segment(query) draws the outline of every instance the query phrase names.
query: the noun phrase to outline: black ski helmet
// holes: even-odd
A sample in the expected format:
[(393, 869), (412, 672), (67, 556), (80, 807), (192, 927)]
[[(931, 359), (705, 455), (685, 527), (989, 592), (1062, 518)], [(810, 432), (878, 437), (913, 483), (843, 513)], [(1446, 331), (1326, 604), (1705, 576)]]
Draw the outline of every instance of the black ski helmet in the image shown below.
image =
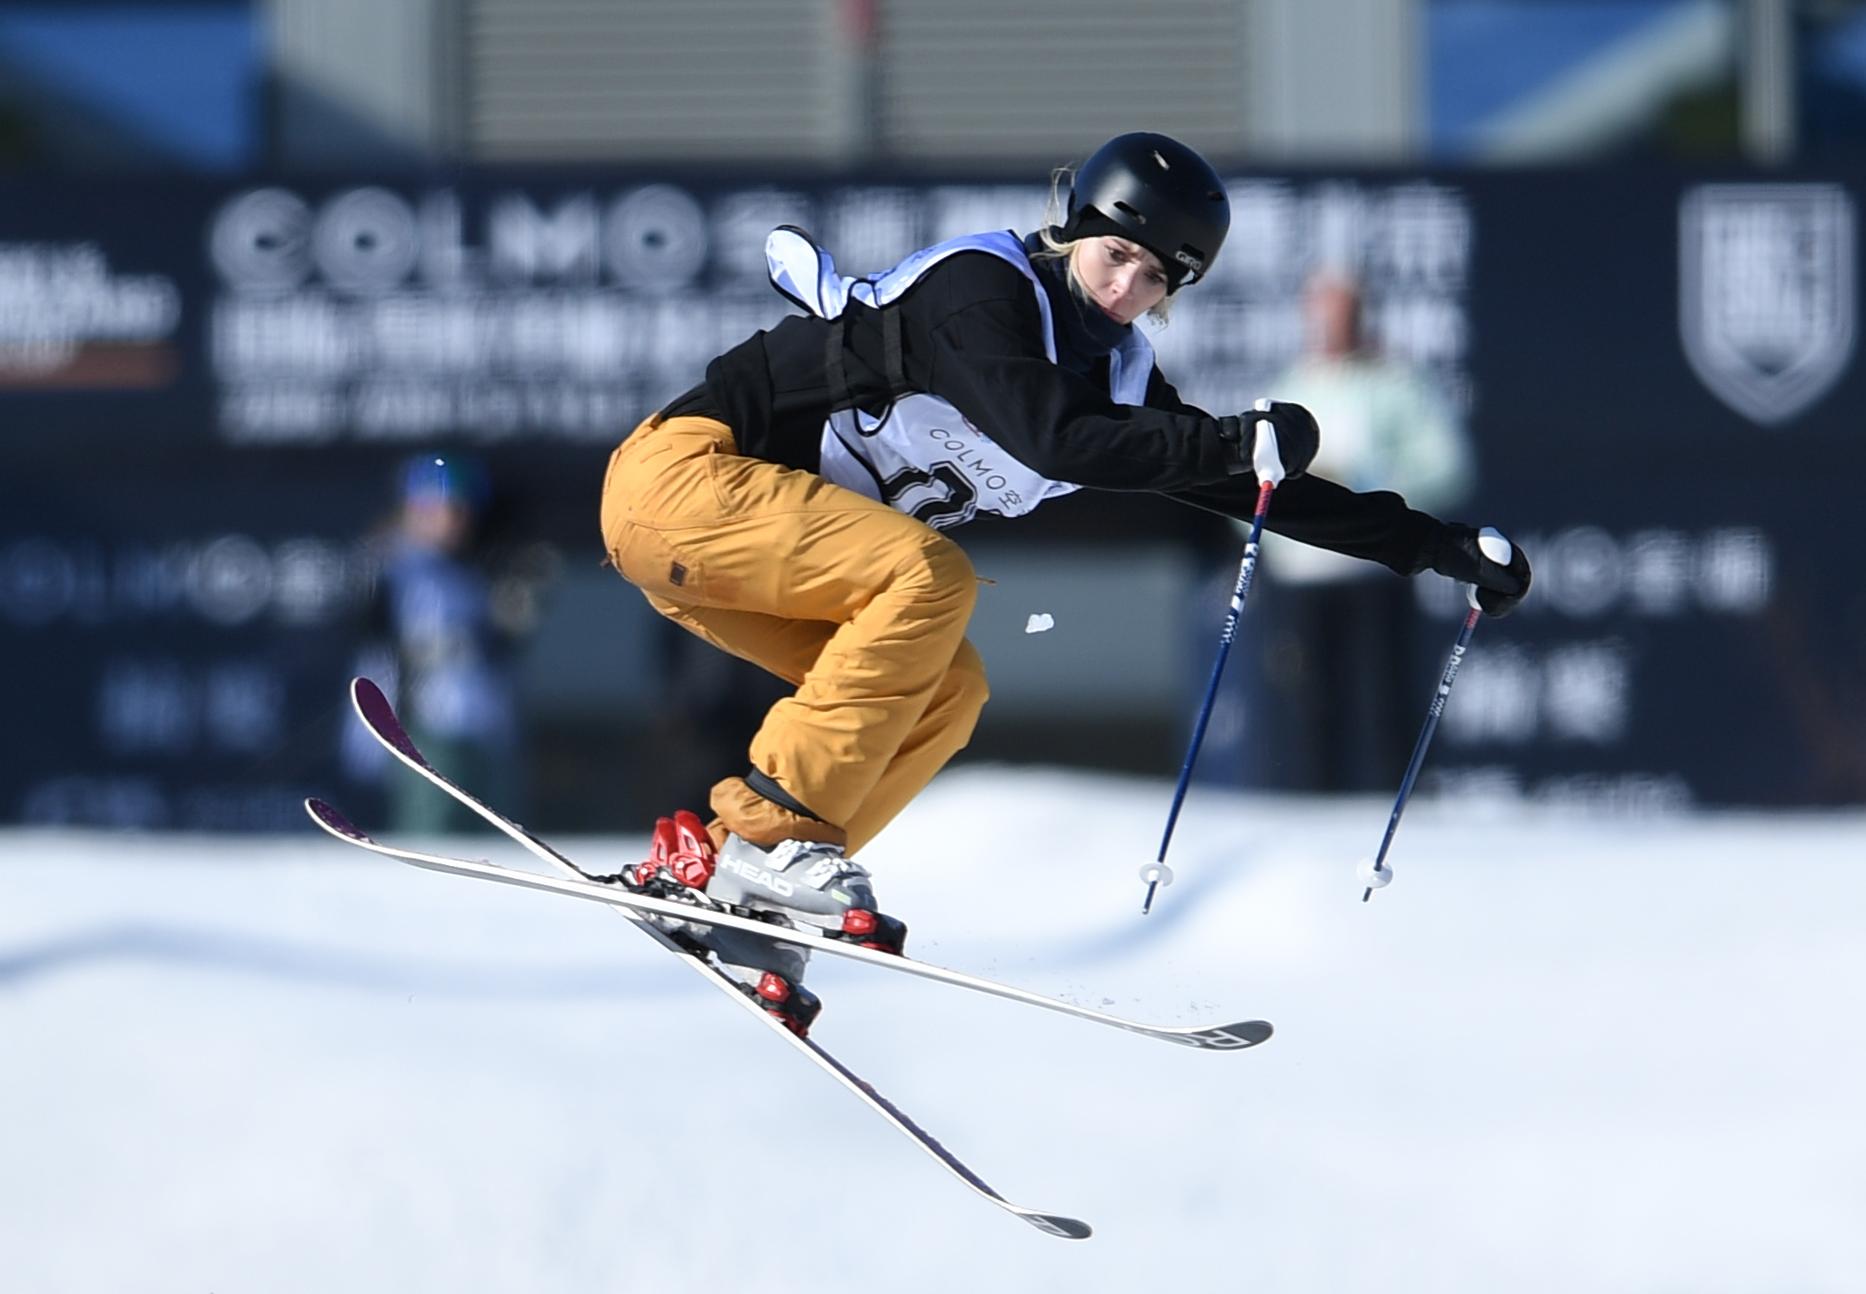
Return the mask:
[(1205, 276), (1223, 244), (1230, 222), (1228, 197), (1218, 174), (1196, 151), (1167, 136), (1147, 131), (1118, 136), (1095, 151), (1074, 174), (1065, 224), (1055, 233), (1063, 241), (1103, 235), (1124, 237), (1143, 246), (1159, 257), (1169, 276), (1169, 290), (1176, 291), (1182, 284)]

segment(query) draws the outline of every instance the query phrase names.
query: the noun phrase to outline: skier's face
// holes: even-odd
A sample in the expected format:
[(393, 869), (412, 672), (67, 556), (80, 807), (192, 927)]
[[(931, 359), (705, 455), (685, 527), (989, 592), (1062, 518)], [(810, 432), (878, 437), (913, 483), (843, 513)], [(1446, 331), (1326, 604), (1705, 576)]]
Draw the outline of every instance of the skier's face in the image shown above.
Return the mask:
[(1157, 256), (1137, 244), (1115, 236), (1099, 236), (1081, 240), (1072, 247), (1072, 266), (1087, 298), (1110, 317), (1123, 324), (1129, 324), (1165, 299), (1169, 280)]

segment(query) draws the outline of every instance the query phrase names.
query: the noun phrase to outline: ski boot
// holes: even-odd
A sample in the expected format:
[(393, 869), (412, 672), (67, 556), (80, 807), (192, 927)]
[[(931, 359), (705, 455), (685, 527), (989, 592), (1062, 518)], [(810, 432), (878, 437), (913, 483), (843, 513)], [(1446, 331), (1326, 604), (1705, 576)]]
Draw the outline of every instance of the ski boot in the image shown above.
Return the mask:
[[(902, 921), (876, 912), (868, 873), (831, 845), (788, 840), (766, 851), (732, 834), (719, 851), (696, 814), (684, 810), (657, 822), (648, 859), (619, 876), (635, 892), (717, 907), (772, 923), (897, 954), (903, 951), (906, 929)], [(666, 920), (661, 926), (692, 951), (712, 954), (724, 968), (742, 975), (741, 987), (797, 1035), (804, 1038), (821, 1009), (821, 1000), (801, 984), (809, 950), (744, 932)]]
[(709, 898), (833, 938), (900, 955), (908, 932), (904, 922), (878, 912), (870, 875), (863, 866), (845, 857), (838, 845), (791, 839), (764, 849), (732, 833), (716, 854), (714, 875), (707, 888)]
[[(654, 923), (690, 952), (711, 957), (739, 983), (738, 987), (799, 1037), (807, 1037), (809, 1028), (820, 1011), (822, 1002), (800, 983), (809, 957), (807, 949), (778, 943), (746, 932), (656, 917)], [(635, 893), (713, 908), (727, 907), (706, 893), (714, 874), (716, 852), (704, 825), (694, 813), (682, 809), (671, 818), (658, 818), (647, 859), (613, 877)]]

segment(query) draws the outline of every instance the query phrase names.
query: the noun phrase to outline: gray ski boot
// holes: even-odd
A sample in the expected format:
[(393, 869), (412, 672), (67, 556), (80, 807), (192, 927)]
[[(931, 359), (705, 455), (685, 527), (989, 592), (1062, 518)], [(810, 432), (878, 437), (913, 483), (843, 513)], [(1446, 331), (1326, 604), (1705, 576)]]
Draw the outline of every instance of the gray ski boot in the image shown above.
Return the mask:
[(878, 913), (869, 872), (833, 844), (792, 839), (764, 849), (732, 833), (716, 854), (714, 873), (705, 891), (710, 898), (831, 937), (898, 954), (903, 951), (907, 927), (897, 919)]
[[(899, 954), (907, 932), (904, 923), (876, 912), (868, 873), (834, 846), (788, 840), (766, 851), (734, 835), (717, 851), (698, 816), (685, 810), (657, 822), (648, 860), (619, 874), (617, 879), (638, 892), (732, 910), (783, 926)], [(749, 933), (657, 918), (677, 939), (697, 952), (710, 953), (726, 970), (738, 972), (742, 988), (796, 1034), (804, 1037), (822, 1007), (819, 999), (801, 984), (809, 950)]]

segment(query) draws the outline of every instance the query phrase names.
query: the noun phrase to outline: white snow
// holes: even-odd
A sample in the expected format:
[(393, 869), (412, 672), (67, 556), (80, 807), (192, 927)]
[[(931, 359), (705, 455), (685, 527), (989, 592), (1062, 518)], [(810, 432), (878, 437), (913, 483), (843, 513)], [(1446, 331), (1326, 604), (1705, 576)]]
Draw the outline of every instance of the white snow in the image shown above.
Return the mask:
[[(1718, 815), (1636, 823), (1412, 805), (1391, 855), (1396, 880), (1363, 905), (1353, 866), (1377, 846), (1389, 803), (1191, 795), (1170, 858), (1179, 879), (1142, 919), (1137, 868), (1154, 854), (1168, 784), (976, 766), (948, 774), (867, 855), (886, 907), (909, 919), (916, 955), (1125, 1014), (1180, 1024), (1268, 1017), (1277, 1036), (1244, 1054), (1200, 1054), (850, 963), (818, 964), (811, 981), (829, 1002), (817, 1036), (1015, 1201), (1089, 1220), (1098, 1234), (1076, 1245), (1045, 1236), (984, 1203), (609, 912), (568, 900), (419, 872), (318, 837), (269, 841), (14, 833), (0, 839), (0, 1282), (24, 1294), (391, 1291), (1285, 1291), (1852, 1294), (1866, 1271), (1866, 1114), (1862, 1114), (1866, 815)], [(608, 869), (639, 856), (640, 839), (559, 841), (587, 865)], [(520, 862), (517, 851), (478, 839), (443, 846)]]

